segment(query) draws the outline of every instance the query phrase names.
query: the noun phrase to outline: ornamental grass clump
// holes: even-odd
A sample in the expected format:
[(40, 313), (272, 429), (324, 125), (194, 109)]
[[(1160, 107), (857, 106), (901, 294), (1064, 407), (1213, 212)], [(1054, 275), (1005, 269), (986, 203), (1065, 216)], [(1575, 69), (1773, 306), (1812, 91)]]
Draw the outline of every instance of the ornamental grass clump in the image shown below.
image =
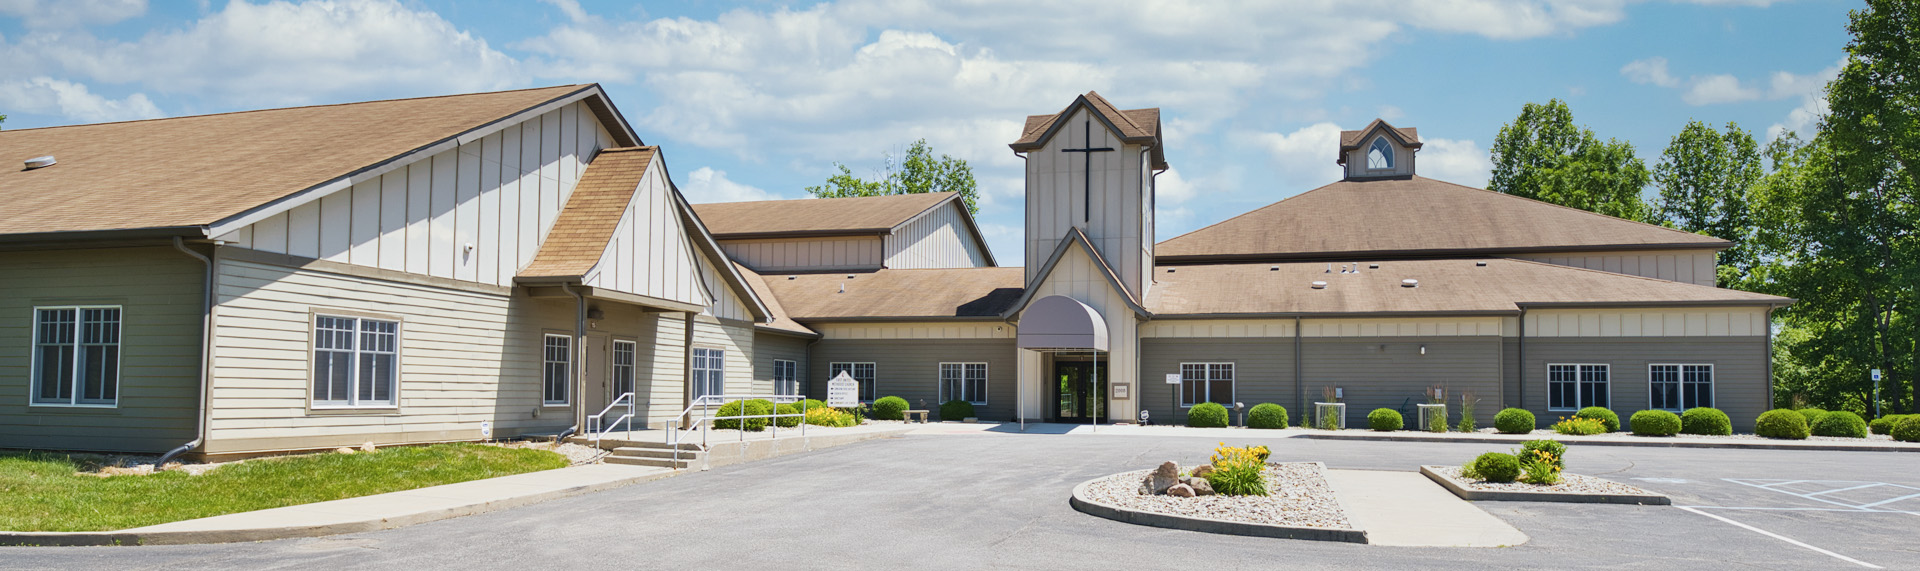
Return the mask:
[(1246, 423), (1249, 428), (1266, 429), (1283, 429), (1288, 427), (1288, 411), (1280, 405), (1272, 403), (1261, 403), (1253, 407), (1247, 414)]
[(1855, 413), (1848, 411), (1832, 411), (1823, 415), (1810, 426), (1810, 434), (1817, 436), (1853, 438), (1863, 438), (1867, 436), (1868, 427), (1866, 421)]
[(1266, 452), (1265, 447), (1229, 447), (1222, 442), (1215, 450), (1211, 460), (1212, 471), (1205, 474), (1205, 479), (1217, 494), (1232, 496), (1258, 496), (1267, 494), (1264, 459)]
[(1681, 432), (1685, 434), (1726, 436), (1732, 434), (1730, 419), (1724, 412), (1717, 409), (1705, 407), (1698, 407), (1684, 411), (1681, 416)]
[(1601, 421), (1604, 427), (1604, 431), (1609, 433), (1620, 431), (1621, 422), (1618, 415), (1609, 409), (1603, 407), (1593, 406), (1580, 409), (1575, 413), (1574, 418), (1592, 419)]
[(1550, 427), (1558, 434), (1580, 436), (1600, 434), (1607, 432), (1605, 423), (1601, 420), (1592, 418), (1582, 418), (1578, 417), (1568, 418), (1563, 418)]
[(1369, 427), (1375, 431), (1396, 431), (1404, 428), (1404, 421), (1401, 415), (1395, 410), (1384, 408), (1378, 408), (1368, 414)]
[(1630, 418), (1629, 428), (1635, 436), (1653, 436), (1658, 437), (1675, 435), (1681, 430), (1682, 420), (1679, 416), (1667, 411), (1659, 410), (1645, 410), (1634, 413)]
[(1536, 420), (1533, 414), (1529, 411), (1517, 408), (1508, 408), (1500, 411), (1495, 418), (1495, 426), (1498, 432), (1506, 434), (1525, 434), (1530, 433), (1536, 428)]
[(1461, 418), (1456, 428), (1459, 432), (1468, 433), (1477, 431), (1474, 415), (1474, 406), (1478, 399), (1473, 399), (1472, 393), (1461, 393)]

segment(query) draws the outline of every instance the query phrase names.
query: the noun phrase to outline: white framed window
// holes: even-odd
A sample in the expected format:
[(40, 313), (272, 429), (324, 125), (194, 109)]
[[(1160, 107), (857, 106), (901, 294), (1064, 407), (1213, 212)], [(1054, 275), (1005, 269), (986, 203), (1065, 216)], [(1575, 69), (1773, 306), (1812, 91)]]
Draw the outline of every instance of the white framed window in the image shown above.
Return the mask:
[(617, 400), (621, 395), (634, 392), (635, 362), (637, 345), (634, 341), (614, 340), (612, 344), (610, 370), (610, 382), (612, 397)]
[(1593, 406), (1610, 407), (1610, 372), (1608, 364), (1549, 364), (1548, 369), (1548, 410), (1571, 411)]
[(1231, 407), (1234, 399), (1234, 379), (1235, 367), (1234, 363), (1181, 363), (1181, 407), (1189, 407), (1205, 402), (1213, 402)]
[(37, 406), (116, 407), (120, 374), (122, 309), (118, 306), (67, 306), (62, 307), (35, 307), (34, 315), (32, 366), (33, 384), (31, 404)]
[(1367, 168), (1373, 170), (1392, 169), (1394, 158), (1393, 148), (1384, 137), (1375, 138), (1370, 146), (1367, 155)]
[(963, 400), (976, 405), (986, 405), (988, 400), (987, 391), (988, 363), (940, 363), (941, 402), (956, 400)]
[(800, 396), (800, 392), (797, 362), (793, 360), (775, 359), (773, 363), (773, 376), (775, 395)]
[(573, 337), (557, 334), (546, 334), (544, 338), (543, 351), (542, 384), (542, 401), (545, 406), (563, 406), (569, 403), (570, 370), (573, 357), (572, 344)]
[(724, 395), (725, 351), (719, 349), (703, 348), (693, 348), (692, 383), (692, 397), (697, 399), (705, 396)]
[(397, 406), (397, 371), (399, 323), (395, 321), (360, 317), (316, 315), (314, 319), (312, 366), (312, 404), (317, 408), (357, 407), (386, 408)]
[(1648, 408), (1673, 411), (1679, 411), (1699, 407), (1712, 407), (1714, 400), (1713, 380), (1714, 370), (1712, 364), (1654, 364), (1649, 366), (1650, 395)]
[(862, 401), (871, 402), (877, 398), (876, 376), (877, 370), (876, 364), (872, 362), (831, 362), (829, 370), (829, 378), (837, 377), (841, 372), (846, 372), (855, 380), (859, 382), (860, 397)]

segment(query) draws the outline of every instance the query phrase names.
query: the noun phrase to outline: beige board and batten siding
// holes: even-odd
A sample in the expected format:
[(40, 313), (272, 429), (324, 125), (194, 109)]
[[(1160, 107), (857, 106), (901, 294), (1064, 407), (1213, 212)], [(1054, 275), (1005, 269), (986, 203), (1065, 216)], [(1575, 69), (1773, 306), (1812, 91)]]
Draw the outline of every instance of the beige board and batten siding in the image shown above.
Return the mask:
[(582, 171), (599, 150), (613, 146), (612, 137), (585, 104), (577, 101), (453, 148), (416, 161), (219, 237), (237, 246), (264, 251), (494, 285), (511, 285), (519, 269), (532, 261)]
[(585, 285), (703, 306), (713, 301), (705, 284), (724, 284), (716, 280), (710, 263), (696, 251), (665, 170), (664, 162), (657, 154), (647, 168), (606, 245), (604, 252), (584, 280)]
[(876, 236), (842, 237), (724, 240), (719, 243), (730, 258), (760, 273), (848, 270), (879, 270), (885, 261), (883, 240)]
[[(1139, 320), (1124, 294), (1115, 289), (1103, 271), (1081, 247), (1069, 247), (1052, 269), (1052, 273), (1031, 289), (1030, 300), (1055, 295), (1062, 295), (1086, 304), (1102, 316), (1108, 327), (1109, 351), (1104, 357), (1110, 383), (1136, 383), (1138, 377)], [(1018, 350), (1025, 407), (1019, 413), (1026, 418), (1043, 418), (1047, 416), (1044, 404), (1048, 397), (1047, 384), (1051, 378), (1051, 371), (1047, 371), (1044, 356), (1035, 351)], [(1130, 418), (1136, 414), (1137, 397), (1124, 400), (1109, 399), (1109, 410), (1113, 418)]]
[[(171, 247), (0, 252), (0, 448), (14, 448), (159, 453), (194, 439), (196, 425), (204, 265)], [(110, 305), (122, 308), (118, 401), (112, 408), (30, 406), (34, 306)]]
[[(1055, 135), (1042, 148), (1026, 153), (1026, 237), (1027, 283), (1033, 283), (1041, 261), (1049, 257), (1069, 228), (1080, 227), (1114, 268), (1123, 284), (1133, 292), (1144, 292), (1142, 285), (1152, 264), (1144, 262), (1150, 238), (1144, 239), (1143, 194), (1142, 160), (1146, 155), (1141, 145), (1126, 144), (1098, 120), (1092, 120), (1091, 142), (1084, 140), (1082, 123), (1091, 119), (1086, 108), (1079, 108), (1063, 121)], [(1085, 161), (1091, 161), (1091, 207), (1094, 213), (1089, 227), (1087, 212), (1088, 173)], [(1114, 152), (1063, 152), (1064, 148), (1111, 147)]]
[(932, 338), (852, 339), (824, 339), (813, 345), (807, 378), (812, 381), (807, 392), (811, 397), (824, 399), (831, 364), (835, 362), (870, 362), (875, 364), (875, 396), (897, 396), (906, 399), (912, 408), (936, 411), (941, 403), (940, 363), (986, 363), (988, 367), (987, 404), (975, 406), (976, 418), (1002, 420), (1013, 418), (1017, 400), (1018, 350), (1013, 338), (945, 339)]
[(885, 266), (895, 269), (956, 268), (989, 266), (989, 262), (979, 237), (973, 235), (971, 228), (964, 220), (966, 204), (958, 199), (943, 204), (903, 224), (885, 237)]
[(1595, 252), (1526, 254), (1512, 256), (1517, 259), (1631, 275), (1714, 287), (1717, 276), (1717, 251), (1709, 249), (1696, 250)]
[[(1361, 141), (1358, 149), (1347, 151), (1345, 163), (1346, 177), (1351, 178), (1409, 176), (1416, 173), (1417, 153), (1405, 147), (1384, 129), (1377, 129), (1369, 136)], [(1392, 154), (1392, 167), (1385, 169), (1369, 169), (1368, 156), (1374, 141), (1384, 137)]]

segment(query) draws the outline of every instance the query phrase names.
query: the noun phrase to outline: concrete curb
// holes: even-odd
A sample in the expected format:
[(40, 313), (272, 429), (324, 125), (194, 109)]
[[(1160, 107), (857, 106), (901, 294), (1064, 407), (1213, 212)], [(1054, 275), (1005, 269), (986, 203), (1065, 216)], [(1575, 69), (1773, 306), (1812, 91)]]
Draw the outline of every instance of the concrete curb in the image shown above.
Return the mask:
[(1422, 465), (1419, 471), (1465, 501), (1518, 501), (1543, 502), (1618, 504), (1635, 505), (1671, 505), (1670, 497), (1662, 495), (1615, 495), (1537, 492), (1488, 491), (1469, 489), (1432, 469), (1435, 467)]
[(1450, 443), (1518, 444), (1527, 440), (1554, 439), (1569, 446), (1576, 445), (1638, 447), (1696, 448), (1821, 451), (1876, 452), (1899, 452), (1920, 453), (1920, 446), (1909, 446), (1882, 444), (1795, 444), (1760, 441), (1716, 441), (1685, 439), (1666, 439), (1658, 437), (1632, 437), (1636, 440), (1593, 440), (1541, 435), (1513, 435), (1506, 437), (1475, 436), (1471, 437), (1452, 437), (1388, 434), (1358, 434), (1311, 433), (1289, 436), (1302, 439)]
[(1111, 505), (1088, 499), (1085, 488), (1101, 477), (1075, 485), (1070, 502), (1071, 507), (1082, 513), (1131, 524), (1197, 532), (1244, 536), (1358, 543), (1368, 543), (1366, 532), (1359, 530), (1298, 527), (1212, 520), (1141, 511)]

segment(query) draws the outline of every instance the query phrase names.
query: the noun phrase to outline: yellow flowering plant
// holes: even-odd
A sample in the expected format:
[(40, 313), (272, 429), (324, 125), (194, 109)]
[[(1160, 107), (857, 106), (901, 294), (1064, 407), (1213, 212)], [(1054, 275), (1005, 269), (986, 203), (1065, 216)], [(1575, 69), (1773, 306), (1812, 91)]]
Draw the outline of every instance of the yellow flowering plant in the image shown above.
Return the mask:
[(1266, 495), (1265, 460), (1271, 453), (1263, 446), (1231, 447), (1221, 442), (1210, 459), (1213, 470), (1204, 477), (1216, 493), (1233, 496)]

